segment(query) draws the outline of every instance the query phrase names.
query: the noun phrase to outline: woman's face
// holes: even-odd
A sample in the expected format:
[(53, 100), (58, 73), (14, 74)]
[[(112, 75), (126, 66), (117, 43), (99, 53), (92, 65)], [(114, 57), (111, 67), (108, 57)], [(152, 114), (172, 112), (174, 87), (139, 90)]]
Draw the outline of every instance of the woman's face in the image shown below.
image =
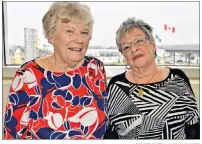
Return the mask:
[(147, 66), (154, 62), (155, 52), (156, 51), (155, 42), (151, 43), (148, 38), (143, 31), (139, 28), (132, 28), (132, 29), (125, 33), (121, 39), (121, 50), (128, 63), (130, 67), (139, 68)]
[(90, 33), (90, 29), (88, 25), (72, 23), (73, 22), (63, 23), (59, 22), (56, 29), (55, 35), (49, 39), (52, 44), (53, 44), (55, 52), (59, 53), (63, 59), (64, 60), (67, 62), (75, 62), (73, 63), (79, 62), (83, 59), (86, 53), (91, 37)]

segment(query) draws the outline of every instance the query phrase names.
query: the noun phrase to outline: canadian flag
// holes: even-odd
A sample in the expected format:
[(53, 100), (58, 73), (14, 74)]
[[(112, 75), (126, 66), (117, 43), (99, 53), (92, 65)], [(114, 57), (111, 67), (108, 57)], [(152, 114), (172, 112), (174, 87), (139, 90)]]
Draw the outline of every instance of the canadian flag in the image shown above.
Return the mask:
[(165, 24), (164, 25), (164, 30), (167, 31), (172, 31), (172, 33), (175, 33), (175, 27), (170, 27)]

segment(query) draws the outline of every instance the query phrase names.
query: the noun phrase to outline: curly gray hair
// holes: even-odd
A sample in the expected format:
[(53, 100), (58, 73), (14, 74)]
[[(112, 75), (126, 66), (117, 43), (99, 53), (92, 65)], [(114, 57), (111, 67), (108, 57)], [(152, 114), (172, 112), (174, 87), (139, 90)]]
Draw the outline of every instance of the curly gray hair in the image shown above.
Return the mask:
[(94, 23), (94, 22), (90, 9), (87, 5), (79, 3), (80, 2), (54, 2), (44, 16), (42, 20), (44, 33), (45, 37), (48, 39), (54, 35), (56, 31), (58, 21), (65, 23), (71, 22), (84, 24), (89, 25), (90, 29), (90, 33), (92, 36), (92, 27)]
[[(150, 42), (154, 42), (153, 31), (152, 25), (151, 27), (148, 23), (147, 23), (140, 19), (136, 19), (135, 17), (131, 17), (131, 18), (126, 19), (119, 27), (116, 33), (116, 44), (120, 51), (121, 44), (120, 43), (121, 38), (125, 35), (124, 34), (130, 30), (135, 27), (139, 28), (145, 33), (148, 38)], [(155, 54), (156, 56), (156, 51)]]

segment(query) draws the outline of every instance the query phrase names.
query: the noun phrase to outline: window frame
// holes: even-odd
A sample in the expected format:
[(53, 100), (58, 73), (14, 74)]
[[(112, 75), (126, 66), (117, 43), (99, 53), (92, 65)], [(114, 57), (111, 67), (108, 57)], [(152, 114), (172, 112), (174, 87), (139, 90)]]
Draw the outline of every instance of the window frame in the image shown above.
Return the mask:
[(9, 57), (9, 53), (6, 53), (6, 48), (8, 45), (8, 30), (7, 32), (8, 28), (7, 15), (7, 2), (3, 1), (2, 6), (2, 52), (3, 50), (2, 56), (3, 54), (2, 58), (3, 62), (2, 61), (3, 66), (7, 66), (6, 61), (7, 63), (6, 57)]

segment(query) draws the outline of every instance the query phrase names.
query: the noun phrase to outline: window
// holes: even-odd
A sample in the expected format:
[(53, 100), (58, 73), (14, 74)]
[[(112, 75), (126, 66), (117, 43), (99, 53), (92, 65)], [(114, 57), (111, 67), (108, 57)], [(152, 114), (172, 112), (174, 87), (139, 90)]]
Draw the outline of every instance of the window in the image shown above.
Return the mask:
[[(199, 2), (83, 2), (90, 6), (93, 15), (95, 20), (95, 24), (93, 30), (93, 37), (86, 55), (94, 56), (103, 61), (105, 65), (125, 65), (125, 60), (121, 53), (118, 50), (115, 43), (115, 34), (118, 27), (122, 21), (129, 17), (135, 16), (135, 17), (140, 18), (152, 25), (154, 32), (153, 34), (156, 41), (157, 51), (157, 55), (156, 62), (160, 65), (172, 65), (199, 66)], [(53, 53), (53, 48), (44, 37), (42, 27), (42, 18), (52, 2), (3, 2), (4, 21), (5, 35), (4, 39), (5, 45), (5, 65), (20, 65), (26, 61), (33, 59), (33, 58)]]

